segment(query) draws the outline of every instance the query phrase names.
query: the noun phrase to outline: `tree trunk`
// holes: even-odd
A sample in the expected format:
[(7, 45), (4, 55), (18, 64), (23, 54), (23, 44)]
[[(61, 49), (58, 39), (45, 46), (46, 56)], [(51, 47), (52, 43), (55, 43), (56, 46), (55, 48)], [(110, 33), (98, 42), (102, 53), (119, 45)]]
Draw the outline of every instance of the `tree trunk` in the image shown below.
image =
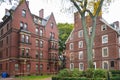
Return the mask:
[(93, 68), (93, 44), (95, 36), (96, 22), (96, 17), (91, 18), (93, 23), (92, 26), (92, 31), (91, 35), (88, 34), (88, 30), (87, 27), (88, 27), (86, 23), (86, 19), (84, 15), (82, 15), (81, 20), (82, 18), (81, 22), (82, 20), (83, 32), (84, 30), (84, 35), (86, 46), (87, 52), (86, 50), (87, 56), (87, 62), (88, 68)]

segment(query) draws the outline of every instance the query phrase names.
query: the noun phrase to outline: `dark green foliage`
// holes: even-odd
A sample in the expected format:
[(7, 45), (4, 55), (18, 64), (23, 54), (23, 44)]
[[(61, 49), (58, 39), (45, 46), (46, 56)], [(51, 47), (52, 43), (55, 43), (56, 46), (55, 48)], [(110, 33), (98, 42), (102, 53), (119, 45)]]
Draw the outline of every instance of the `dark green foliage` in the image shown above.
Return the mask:
[(84, 72), (86, 77), (88, 78), (92, 78), (94, 75), (94, 69), (90, 68), (89, 68)]
[(120, 80), (120, 76), (116, 77), (112, 77), (109, 79), (114, 80)]
[(65, 42), (69, 36), (73, 28), (73, 24), (63, 23), (58, 23), (58, 26), (57, 24), (59, 31), (59, 40), (60, 38), (59, 43), (59, 54), (62, 54), (63, 50), (65, 50), (66, 45), (65, 47)]
[(60, 70), (60, 72), (58, 74), (59, 77), (67, 77), (71, 76), (71, 73), (69, 69), (62, 69), (64, 70)]
[(95, 70), (94, 71), (94, 78), (106, 78), (107, 76), (107, 71), (102, 69), (97, 69)]
[(111, 70), (109, 71), (113, 74), (120, 74), (120, 70)]
[(82, 75), (82, 71), (78, 71), (80, 70), (76, 68), (76, 70), (75, 68), (72, 72), (71, 70), (71, 77), (81, 77)]
[(108, 80), (104, 78), (91, 78), (79, 77), (52, 77), (52, 80)]

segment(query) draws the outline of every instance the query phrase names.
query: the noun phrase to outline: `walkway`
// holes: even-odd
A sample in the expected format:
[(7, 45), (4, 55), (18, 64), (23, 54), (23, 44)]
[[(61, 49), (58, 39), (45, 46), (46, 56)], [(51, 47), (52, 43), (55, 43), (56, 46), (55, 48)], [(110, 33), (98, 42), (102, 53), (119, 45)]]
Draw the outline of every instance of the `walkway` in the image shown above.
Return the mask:
[[(17, 79), (11, 78), (0, 78), (0, 80), (15, 80)], [(51, 77), (50, 78), (40, 79), (41, 80), (52, 80)], [(18, 79), (16, 80), (20, 80), (22, 79)]]

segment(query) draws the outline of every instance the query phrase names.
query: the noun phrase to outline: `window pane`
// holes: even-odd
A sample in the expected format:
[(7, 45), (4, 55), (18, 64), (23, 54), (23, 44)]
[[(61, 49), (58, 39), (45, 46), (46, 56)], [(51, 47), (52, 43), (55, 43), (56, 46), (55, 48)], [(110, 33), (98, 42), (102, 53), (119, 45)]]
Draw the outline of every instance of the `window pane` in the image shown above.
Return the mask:
[(19, 65), (17, 64), (15, 64), (15, 71), (19, 70)]
[(22, 16), (25, 17), (26, 15), (26, 10), (22, 10)]

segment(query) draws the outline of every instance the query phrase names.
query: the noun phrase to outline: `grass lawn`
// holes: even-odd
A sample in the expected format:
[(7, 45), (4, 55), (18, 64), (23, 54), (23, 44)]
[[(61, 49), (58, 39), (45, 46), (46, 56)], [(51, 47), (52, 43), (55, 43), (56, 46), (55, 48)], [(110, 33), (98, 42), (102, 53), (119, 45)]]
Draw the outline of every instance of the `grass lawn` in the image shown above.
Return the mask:
[(41, 79), (52, 77), (51, 75), (45, 75), (43, 76), (24, 76), (16, 77), (16, 79), (25, 80), (43, 80)]

